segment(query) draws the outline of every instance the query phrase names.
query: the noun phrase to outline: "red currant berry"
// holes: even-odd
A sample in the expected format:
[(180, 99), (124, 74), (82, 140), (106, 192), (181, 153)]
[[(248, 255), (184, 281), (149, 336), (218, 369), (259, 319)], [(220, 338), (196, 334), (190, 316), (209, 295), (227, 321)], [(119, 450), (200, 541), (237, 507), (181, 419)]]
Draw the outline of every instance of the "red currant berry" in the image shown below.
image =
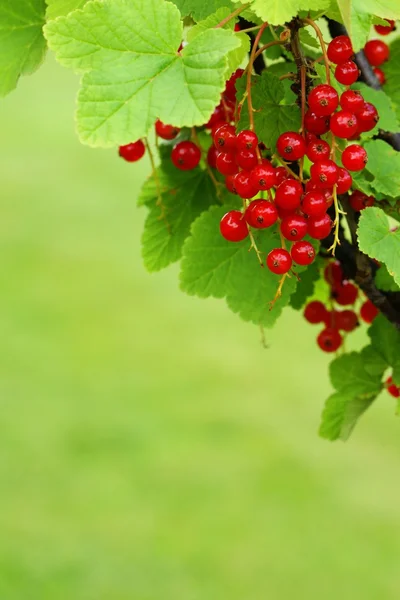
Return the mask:
[(304, 156), (306, 149), (306, 145), (303, 137), (299, 134), (295, 132), (287, 132), (280, 135), (277, 141), (276, 146), (279, 154), (287, 161), (294, 161), (298, 160)]
[(250, 203), (245, 212), (245, 218), (248, 224), (254, 228), (259, 229), (267, 228), (275, 224), (278, 218), (278, 212), (276, 206), (272, 202), (258, 198)]
[(328, 263), (324, 270), (324, 278), (327, 283), (332, 287), (339, 285), (340, 286), (342, 282), (343, 278), (343, 271), (339, 261), (334, 261)]
[[(252, 169), (250, 177), (253, 184), (258, 187), (259, 190), (266, 190), (270, 189), (275, 186), (277, 182), (276, 171), (272, 165), (267, 159), (263, 159), (261, 163), (257, 165)], [(284, 169), (284, 170), (286, 174), (286, 170)]]
[(340, 64), (348, 60), (353, 54), (353, 50), (351, 41), (349, 37), (345, 35), (341, 35), (336, 37), (329, 43), (327, 51), (328, 57), (331, 62), (335, 64)]
[(234, 31), (237, 32), (238, 32), (242, 29), (241, 28), (239, 23), (236, 23), (234, 27)]
[(224, 92), (223, 91), (224, 98), (232, 101), (236, 101), (236, 83), (238, 79), (242, 77), (244, 70), (242, 69), (237, 69), (231, 76), (229, 80), (226, 82), (226, 86)]
[(223, 175), (227, 176), (228, 175), (233, 175), (237, 173), (239, 169), (236, 162), (234, 154), (231, 152), (218, 152), (216, 159), (216, 167), (219, 172)]
[(257, 186), (251, 181), (250, 172), (246, 171), (241, 171), (235, 175), (234, 181), (234, 185), (237, 193), (240, 197), (245, 199), (249, 199), (253, 197), (257, 194), (259, 190)]
[(339, 168), (333, 161), (329, 160), (322, 160), (316, 163), (311, 166), (310, 171), (311, 179), (315, 181), (319, 188), (330, 188), (337, 182), (339, 174)]
[(317, 239), (323, 239), (327, 237), (330, 233), (332, 228), (332, 223), (331, 219), (327, 213), (319, 217), (310, 217), (308, 220), (308, 233), (312, 238)]
[(400, 398), (400, 387), (395, 385), (393, 382), (393, 380), (392, 376), (391, 376), (387, 378), (386, 382), (386, 386), (388, 393), (392, 396), (396, 398)]
[(327, 318), (328, 312), (325, 306), (322, 302), (318, 301), (310, 301), (306, 306), (304, 312), (304, 316), (307, 321), (312, 324), (316, 324), (320, 323), (325, 322), (326, 318)]
[(167, 140), (171, 140), (175, 138), (178, 134), (180, 130), (180, 129), (171, 125), (167, 125), (163, 123), (159, 120), (157, 120), (155, 124), (155, 130), (157, 135), (163, 139)]
[(220, 231), (222, 235), (227, 241), (234, 242), (239, 242), (245, 239), (248, 235), (248, 227), (243, 215), (240, 211), (236, 210), (231, 210), (223, 216), (220, 222)]
[(335, 77), (337, 81), (343, 85), (351, 85), (356, 82), (359, 76), (359, 70), (357, 65), (352, 61), (347, 61), (336, 66), (335, 73)]
[(302, 210), (307, 216), (312, 217), (319, 217), (326, 213), (327, 207), (325, 198), (322, 193), (317, 190), (313, 190), (305, 194), (302, 200)]
[(343, 340), (340, 332), (336, 329), (330, 327), (326, 327), (317, 337), (317, 342), (319, 346), (323, 351), (328, 353), (337, 351), (341, 345)]
[(226, 123), (216, 129), (213, 135), (213, 140), (216, 147), (220, 150), (225, 152), (232, 151), (235, 149), (236, 136), (235, 131), (235, 127)]
[(210, 167), (215, 169), (217, 168), (216, 161), (217, 157), (219, 153), (215, 146), (211, 145), (208, 150), (207, 155), (207, 161)]
[(320, 160), (329, 158), (330, 152), (330, 147), (328, 143), (323, 140), (317, 139), (306, 146), (306, 154), (311, 162), (316, 162)]
[(364, 99), (362, 95), (359, 91), (353, 90), (347, 90), (342, 93), (340, 100), (340, 105), (342, 109), (356, 115), (361, 111), (364, 105)]
[(276, 274), (283, 274), (287, 273), (290, 269), (292, 265), (292, 259), (288, 251), (281, 248), (277, 248), (270, 251), (266, 259), (266, 263), (270, 271)]
[(236, 163), (240, 168), (245, 170), (250, 171), (256, 166), (258, 162), (257, 155), (253, 150), (244, 149), (236, 152), (235, 157)]
[(258, 145), (258, 137), (253, 131), (249, 130), (243, 130), (237, 135), (236, 140), (236, 146), (237, 150), (251, 150), (255, 151)]
[(197, 145), (190, 141), (182, 141), (175, 145), (171, 153), (171, 159), (174, 165), (181, 170), (191, 170), (195, 168), (199, 163), (201, 158), (201, 150)]
[(379, 84), (382, 86), (384, 85), (386, 81), (386, 77), (384, 72), (383, 71), (383, 70), (378, 67), (374, 67), (373, 70), (373, 71), (375, 75), (378, 80)]
[(374, 27), (375, 31), (381, 35), (387, 35), (392, 32), (395, 28), (395, 20), (386, 19), (384, 20), (388, 22), (388, 26), (380, 25), (374, 25)]
[(276, 180), (275, 187), (277, 187), (284, 181), (290, 178), (290, 175), (286, 169), (282, 166), (278, 166), (275, 170), (275, 171)]
[(318, 116), (310, 110), (307, 110), (304, 121), (305, 127), (309, 133), (317, 135), (323, 135), (329, 131), (330, 123), (330, 117), (328, 116), (320, 117)]
[(299, 215), (293, 215), (285, 217), (282, 221), (280, 227), (282, 235), (288, 240), (293, 241), (298, 241), (302, 239), (307, 233), (307, 220), (303, 217)]
[(337, 183), (337, 188), (336, 190), (338, 195), (346, 193), (351, 187), (353, 182), (352, 176), (351, 175), (345, 168), (339, 167), (339, 175)]
[(369, 40), (365, 45), (364, 49), (364, 53), (368, 61), (371, 65), (375, 67), (379, 66), (383, 63), (388, 60), (390, 54), (390, 50), (387, 44), (381, 40)]
[(280, 184), (276, 191), (275, 200), (276, 205), (281, 208), (286, 210), (290, 210), (294, 211), (298, 207), (300, 206), (301, 197), (303, 193), (303, 189), (301, 184), (299, 181), (292, 179), (287, 179)]
[(315, 257), (315, 250), (310, 242), (306, 241), (298, 241), (293, 244), (291, 251), (291, 256), (294, 262), (299, 265), (304, 266), (310, 265), (314, 261)]
[(225, 185), (229, 192), (233, 194), (237, 194), (237, 191), (235, 185), (234, 178), (235, 180), (235, 175), (229, 175), (225, 177)]
[(306, 147), (312, 143), (313, 142), (318, 140), (319, 139), (316, 135), (312, 133), (307, 132), (306, 131), (305, 136)]
[(320, 84), (311, 90), (308, 96), (308, 104), (311, 111), (319, 117), (331, 115), (335, 111), (339, 104), (339, 99), (338, 94), (332, 86), (325, 84)]
[(364, 322), (368, 324), (372, 323), (379, 313), (378, 309), (370, 300), (366, 300), (362, 305), (360, 309), (360, 316)]
[(350, 200), (350, 204), (354, 211), (360, 211), (367, 207), (373, 206), (376, 199), (372, 196), (369, 196), (365, 194), (358, 190), (354, 190), (349, 199)]
[(335, 113), (331, 118), (330, 124), (332, 133), (337, 137), (344, 139), (351, 137), (357, 132), (357, 128), (358, 124), (357, 117), (352, 113), (343, 110)]
[(362, 128), (363, 128), (364, 124), (373, 121), (375, 126), (379, 119), (379, 115), (377, 109), (373, 104), (368, 102), (364, 102), (363, 106), (358, 114), (357, 118)]
[(219, 104), (214, 110), (209, 120), (205, 125), (206, 128), (210, 129), (214, 128), (216, 124), (219, 124), (219, 126), (223, 125), (225, 121), (225, 117), (224, 110), (222, 104)]
[(136, 141), (136, 142), (125, 145), (119, 147), (119, 156), (128, 162), (135, 162), (141, 159), (145, 152), (145, 147), (144, 143), (140, 140)]
[(359, 325), (358, 319), (356, 313), (352, 310), (347, 309), (342, 311), (337, 311), (335, 317), (335, 324), (338, 329), (346, 332), (350, 332), (354, 330)]
[(343, 165), (347, 170), (352, 171), (360, 171), (364, 169), (367, 163), (368, 158), (367, 153), (364, 148), (356, 144), (352, 144), (345, 149), (342, 154), (342, 161)]
[(309, 181), (306, 184), (306, 192), (313, 191), (317, 191), (321, 193), (325, 199), (326, 207), (325, 205), (325, 210), (327, 210), (333, 203), (333, 189), (331, 188), (327, 188), (321, 189), (319, 185), (315, 181), (311, 180), (307, 180)]
[(214, 135), (217, 130), (221, 127), (227, 123), (224, 121), (216, 121), (216, 122), (211, 128), (211, 135), (212, 139), (214, 139)]
[(353, 305), (358, 297), (358, 288), (352, 283), (345, 280), (337, 286), (336, 284), (332, 294), (336, 302), (340, 305), (346, 306), (347, 305)]

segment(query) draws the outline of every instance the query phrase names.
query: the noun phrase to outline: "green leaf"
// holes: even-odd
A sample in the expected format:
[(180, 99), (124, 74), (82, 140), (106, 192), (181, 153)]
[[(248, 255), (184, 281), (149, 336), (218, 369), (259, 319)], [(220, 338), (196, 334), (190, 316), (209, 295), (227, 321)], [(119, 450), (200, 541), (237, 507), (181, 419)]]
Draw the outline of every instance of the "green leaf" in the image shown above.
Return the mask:
[(382, 265), (378, 270), (375, 277), (375, 283), (377, 287), (381, 290), (386, 291), (394, 291), (392, 292), (400, 291), (400, 287), (396, 283), (393, 278), (389, 273), (386, 266)]
[(378, 315), (369, 329), (368, 333), (371, 339), (371, 343), (374, 349), (381, 359), (385, 364), (385, 368), (390, 366), (393, 370), (393, 379), (400, 386), (400, 331), (382, 315)]
[(195, 21), (200, 21), (204, 19), (208, 16), (214, 13), (219, 9), (224, 7), (228, 9), (228, 15), (234, 10), (231, 0), (171, 0), (178, 8), (182, 16), (192, 16)]
[[(172, 165), (165, 164), (157, 170), (158, 182), (153, 176), (145, 182), (137, 203), (149, 205), (150, 211), (145, 224), (142, 238), (142, 254), (145, 266), (150, 271), (158, 271), (181, 258), (182, 245), (190, 232), (190, 227), (193, 221), (213, 203), (217, 201), (214, 187), (207, 172), (199, 168), (189, 171), (180, 171)], [(162, 205), (159, 201), (159, 190), (161, 193)]]
[(400, 38), (398, 38), (390, 44), (390, 59), (383, 67), (386, 78), (385, 86), (385, 91), (392, 101), (394, 105), (398, 119), (400, 119), (400, 71), (399, 67), (400, 63)]
[[(326, 71), (325, 66), (321, 64), (315, 63), (314, 68), (316, 72), (322, 83), (326, 83), (327, 82)], [(345, 89), (345, 86), (341, 85), (331, 73), (331, 78), (330, 83), (338, 93), (340, 97), (341, 93), (342, 94)]]
[[(252, 81), (252, 100), (254, 111), (254, 125), (260, 139), (270, 148), (274, 148), (279, 135), (286, 131), (297, 131), (300, 127), (300, 111), (297, 105), (283, 105), (281, 103), (285, 95), (284, 87), (281, 81), (274, 75), (265, 70), (261, 76), (255, 76)], [(244, 129), (249, 127), (249, 119), (247, 102), (245, 102), (241, 111), (239, 127)], [(244, 92), (245, 82), (240, 79), (237, 86), (239, 89), (238, 97)]]
[[(299, 32), (300, 39), (301, 43), (306, 45), (314, 49), (316, 49), (320, 51), (320, 47), (319, 43), (317, 39), (313, 34), (315, 30), (311, 30), (311, 28), (302, 28)], [(310, 32), (312, 31), (313, 33)]]
[(400, 153), (396, 152), (390, 145), (381, 140), (372, 140), (367, 142), (364, 146), (368, 154), (368, 161), (366, 169), (374, 178), (371, 185), (376, 192), (395, 198), (399, 196), (400, 192)]
[(59, 16), (66, 15), (71, 12), (77, 9), (81, 9), (85, 5), (88, 0), (46, 0), (48, 5), (46, 15), (47, 19), (49, 20), (57, 18)]
[(397, 284), (400, 285), (400, 230), (391, 231), (388, 218), (381, 208), (370, 207), (363, 210), (360, 217), (357, 230), (358, 242), (360, 250), (372, 258), (384, 263)]
[(1, 0), (0, 5), (0, 96), (4, 96), (16, 87), (20, 75), (32, 74), (42, 63), (46, 50), (46, 42), (42, 33), (42, 29), (45, 22), (45, 13), (46, 7), (45, 0)]
[(297, 286), (296, 290), (290, 299), (290, 304), (293, 309), (300, 310), (305, 304), (308, 298), (312, 297), (314, 293), (316, 283), (320, 277), (320, 270), (318, 261), (314, 261), (301, 275), (301, 279)]
[(368, 133), (368, 137), (373, 137), (379, 128), (389, 131), (397, 131), (400, 129), (400, 125), (395, 112), (393, 108), (391, 100), (384, 91), (375, 90), (363, 83), (355, 83), (352, 89), (356, 89), (360, 91), (366, 101), (374, 104), (378, 111), (379, 115), (379, 121), (375, 128)]
[[(294, 17), (302, 10), (323, 10), (328, 8), (330, 4), (330, 0), (253, 0), (250, 5), (251, 10), (264, 21), (266, 21), (272, 25), (282, 25), (290, 20)], [(245, 0), (241, 0), (242, 2), (247, 3)]]
[(81, 89), (78, 96), (77, 125), (81, 140), (89, 145), (106, 147), (127, 143), (146, 135), (157, 118), (180, 127), (205, 124), (218, 102), (224, 88), (227, 65), (226, 55), (242, 43), (233, 32), (221, 28), (206, 31), (199, 35), (178, 54), (177, 50), (182, 38), (182, 25), (179, 12), (173, 4), (159, 0), (104, 0), (104, 2), (89, 2), (83, 9), (49, 22), (45, 28), (46, 36), (60, 63), (79, 72), (84, 71)]

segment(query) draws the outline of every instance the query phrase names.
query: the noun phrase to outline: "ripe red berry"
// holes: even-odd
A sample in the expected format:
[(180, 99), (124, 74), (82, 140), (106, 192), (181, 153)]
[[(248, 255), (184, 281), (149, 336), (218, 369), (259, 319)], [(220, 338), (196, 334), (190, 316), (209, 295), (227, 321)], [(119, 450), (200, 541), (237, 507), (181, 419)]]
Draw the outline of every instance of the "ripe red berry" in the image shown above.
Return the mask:
[(324, 195), (320, 191), (316, 190), (311, 191), (306, 193), (302, 200), (302, 210), (307, 216), (312, 217), (319, 217), (326, 213), (328, 207)]
[(286, 169), (282, 166), (279, 166), (275, 169), (276, 183), (274, 184), (276, 188), (277, 187), (284, 181), (290, 178), (290, 175)]
[(294, 211), (298, 207), (300, 206), (301, 197), (303, 193), (303, 189), (301, 184), (299, 181), (292, 179), (287, 179), (280, 184), (276, 191), (275, 200), (276, 205), (281, 208), (286, 210), (290, 210)]
[(329, 285), (333, 287), (337, 285), (341, 285), (343, 278), (343, 273), (342, 268), (339, 261), (333, 261), (328, 263), (324, 270), (324, 279)]
[(226, 123), (216, 129), (213, 135), (213, 140), (216, 147), (220, 150), (226, 152), (234, 150), (236, 140), (235, 127)]
[(163, 123), (159, 120), (157, 120), (155, 124), (155, 130), (157, 135), (163, 139), (167, 140), (171, 140), (175, 138), (178, 134), (180, 130), (180, 129), (172, 125), (168, 125)]
[(347, 332), (353, 331), (359, 325), (358, 321), (357, 314), (352, 310), (347, 309), (342, 311), (336, 311), (335, 320), (336, 327), (340, 330)]
[(363, 132), (364, 124), (373, 121), (374, 125), (378, 122), (379, 118), (378, 112), (376, 108), (373, 104), (365, 101), (362, 108), (359, 112), (357, 118), (361, 127)]
[(339, 167), (339, 175), (337, 183), (337, 188), (336, 190), (338, 195), (346, 193), (351, 187), (353, 182), (353, 180), (351, 174), (345, 168)]
[(311, 162), (316, 162), (320, 160), (329, 158), (330, 152), (330, 147), (328, 143), (323, 140), (317, 139), (311, 142), (306, 148), (306, 154)]
[(314, 113), (310, 110), (307, 110), (305, 114), (304, 124), (308, 132), (317, 135), (323, 135), (329, 131), (330, 117), (328, 116), (319, 117)]
[(290, 269), (292, 265), (292, 259), (288, 251), (281, 248), (277, 248), (270, 251), (266, 259), (266, 263), (270, 271), (276, 274), (283, 274), (287, 273)]
[(236, 152), (235, 157), (236, 163), (240, 168), (245, 170), (250, 171), (258, 164), (257, 154), (252, 150), (243, 149), (245, 150), (240, 150)]
[(354, 114), (347, 111), (341, 110), (332, 115), (330, 123), (331, 131), (335, 136), (343, 139), (347, 139), (351, 137), (356, 133), (358, 124), (357, 118)]
[(362, 95), (359, 91), (353, 90), (347, 90), (342, 93), (340, 100), (340, 105), (343, 110), (347, 111), (356, 115), (361, 111), (364, 105), (364, 99)]
[(381, 35), (387, 35), (392, 32), (395, 28), (395, 20), (386, 19), (384, 20), (388, 22), (388, 26), (380, 25), (374, 25), (375, 31)]
[(135, 162), (141, 159), (145, 152), (145, 147), (144, 143), (140, 140), (136, 141), (136, 142), (125, 145), (119, 147), (119, 156), (128, 162)]
[(295, 132), (285, 132), (279, 136), (276, 145), (279, 154), (287, 161), (295, 161), (300, 159), (305, 155), (306, 147), (305, 141), (303, 137), (299, 134)]
[(400, 398), (400, 387), (393, 383), (393, 379), (391, 375), (390, 377), (388, 377), (385, 383), (386, 383), (386, 387), (389, 394), (396, 398)]
[(310, 171), (311, 179), (316, 182), (319, 188), (332, 188), (337, 181), (339, 176), (339, 169), (337, 165), (331, 160), (328, 159), (319, 161), (311, 166)]
[(358, 288), (352, 283), (346, 280), (344, 281), (334, 287), (332, 295), (337, 303), (344, 306), (349, 305), (353, 305), (358, 297)]
[(331, 219), (327, 213), (319, 217), (310, 217), (308, 220), (308, 233), (312, 238), (317, 239), (323, 239), (327, 237), (330, 233), (332, 228), (332, 223)]
[(359, 76), (359, 71), (358, 67), (355, 62), (349, 60), (345, 62), (338, 65), (335, 70), (335, 77), (337, 81), (343, 85), (351, 85), (356, 82)]
[(328, 57), (330, 61), (336, 64), (340, 64), (348, 60), (353, 54), (353, 50), (351, 41), (349, 37), (345, 35), (341, 35), (336, 37), (329, 43), (327, 51)]
[(201, 158), (201, 151), (199, 147), (191, 141), (182, 141), (175, 145), (171, 153), (171, 159), (174, 165), (181, 170), (191, 170), (195, 168), (199, 163)]
[(326, 327), (317, 337), (317, 342), (320, 348), (325, 352), (334, 352), (339, 349), (341, 345), (343, 340), (340, 332), (336, 329), (330, 327)]
[(385, 74), (382, 69), (381, 69), (378, 67), (374, 67), (373, 70), (374, 73), (377, 78), (379, 83), (381, 86), (385, 84), (386, 80), (386, 78)]
[(237, 193), (241, 198), (248, 199), (252, 198), (258, 193), (259, 189), (252, 181), (250, 176), (250, 172), (246, 171), (241, 171), (235, 175), (234, 180), (234, 185)]
[(365, 194), (358, 190), (354, 190), (349, 199), (351, 207), (356, 211), (360, 211), (369, 206), (373, 206), (375, 199), (373, 196), (369, 196)]
[(220, 222), (220, 231), (222, 235), (227, 241), (234, 242), (240, 242), (248, 236), (248, 227), (243, 215), (240, 211), (236, 210), (231, 210), (223, 216)]
[(255, 151), (258, 145), (258, 137), (253, 131), (249, 130), (243, 130), (236, 136), (236, 146), (237, 150), (251, 150)]
[(360, 309), (360, 316), (364, 322), (368, 323), (366, 324), (371, 324), (377, 316), (379, 312), (378, 308), (368, 299), (362, 305)]
[(242, 77), (244, 70), (242, 69), (237, 69), (231, 76), (229, 80), (226, 83), (225, 89), (223, 93), (224, 98), (232, 101), (236, 101), (236, 83), (238, 79)]
[(316, 115), (320, 117), (323, 116), (329, 116), (335, 111), (339, 104), (339, 99), (338, 94), (334, 88), (327, 84), (320, 84), (311, 90), (308, 96), (308, 104), (311, 111)]
[(356, 144), (352, 144), (345, 149), (342, 154), (342, 161), (343, 165), (347, 170), (352, 171), (360, 171), (364, 169), (367, 163), (368, 158), (366, 150), (361, 146)]
[(205, 127), (210, 129), (214, 128), (216, 124), (219, 124), (219, 126), (223, 125), (226, 120), (225, 117), (224, 110), (222, 104), (219, 104), (214, 110), (209, 120), (205, 125)]
[(207, 161), (210, 167), (215, 169), (217, 168), (216, 161), (217, 157), (219, 153), (215, 146), (211, 145), (208, 150), (207, 155)]
[(280, 227), (283, 236), (288, 240), (293, 241), (297, 241), (302, 239), (307, 233), (307, 221), (303, 216), (293, 214), (282, 219)]
[[(267, 190), (271, 188), (277, 184), (276, 170), (268, 160), (263, 159), (261, 163), (255, 166), (252, 170), (250, 175), (251, 181), (260, 190)], [(285, 172), (286, 174), (286, 170), (282, 167)]]
[(327, 316), (328, 312), (325, 306), (322, 302), (318, 301), (310, 301), (306, 306), (304, 312), (304, 316), (307, 321), (312, 324), (316, 324), (324, 322)]
[(237, 191), (235, 185), (235, 175), (229, 175), (225, 177), (225, 185), (229, 192), (230, 192), (233, 194), (237, 194)]
[(223, 175), (227, 176), (228, 175), (233, 175), (237, 173), (239, 169), (236, 162), (234, 152), (218, 152), (216, 159), (216, 167), (219, 172)]
[(306, 147), (312, 143), (313, 142), (318, 140), (319, 139), (316, 135), (312, 133), (306, 132), (305, 137)]
[(310, 264), (314, 261), (315, 257), (315, 250), (310, 242), (306, 241), (296, 241), (293, 245), (291, 249), (291, 257), (295, 263), (302, 266), (306, 266)]
[(384, 62), (388, 60), (390, 54), (390, 50), (387, 44), (381, 40), (369, 40), (365, 45), (364, 49), (364, 53), (368, 61), (371, 65), (376, 67), (379, 66)]
[(278, 218), (278, 212), (276, 206), (272, 202), (258, 198), (250, 203), (245, 212), (245, 218), (248, 224), (254, 228), (258, 229), (267, 228), (275, 224)]

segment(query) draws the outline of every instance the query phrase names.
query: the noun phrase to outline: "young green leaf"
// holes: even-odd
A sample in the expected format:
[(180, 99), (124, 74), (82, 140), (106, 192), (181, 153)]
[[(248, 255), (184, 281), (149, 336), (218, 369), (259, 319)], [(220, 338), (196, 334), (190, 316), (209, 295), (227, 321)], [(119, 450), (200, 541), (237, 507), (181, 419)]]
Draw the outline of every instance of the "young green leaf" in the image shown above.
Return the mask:
[(182, 16), (192, 16), (196, 22), (201, 21), (221, 8), (228, 8), (228, 15), (236, 9), (233, 7), (231, 0), (171, 0), (178, 8)]
[(374, 178), (371, 185), (375, 191), (394, 198), (399, 197), (400, 181), (400, 154), (388, 144), (381, 140), (371, 140), (365, 144), (365, 148), (368, 154), (368, 161), (366, 169)]
[(379, 315), (374, 321), (368, 332), (372, 346), (380, 358), (385, 364), (385, 368), (390, 367), (393, 371), (393, 379), (400, 386), (400, 331), (382, 315)]
[(393, 278), (389, 273), (386, 266), (382, 265), (378, 270), (375, 277), (375, 283), (377, 287), (381, 290), (386, 291), (391, 291), (396, 292), (400, 291), (400, 287), (396, 283)]
[(66, 15), (73, 11), (77, 9), (81, 9), (85, 5), (88, 0), (46, 0), (48, 5), (46, 15), (47, 19), (49, 20), (57, 18), (59, 16)]
[[(253, 0), (250, 4), (251, 10), (264, 21), (266, 21), (272, 25), (281, 25), (289, 21), (294, 17), (302, 10), (323, 10), (328, 8), (330, 4), (330, 0), (259, 0)], [(247, 4), (247, 0), (242, 0), (240, 1)]]

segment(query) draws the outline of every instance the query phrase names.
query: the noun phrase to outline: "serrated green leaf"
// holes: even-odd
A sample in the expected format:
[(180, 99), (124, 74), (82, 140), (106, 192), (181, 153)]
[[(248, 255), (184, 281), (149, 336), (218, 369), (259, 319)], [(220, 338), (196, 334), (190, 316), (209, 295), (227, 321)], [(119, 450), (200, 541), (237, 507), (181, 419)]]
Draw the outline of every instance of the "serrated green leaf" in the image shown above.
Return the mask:
[(372, 140), (367, 142), (364, 146), (368, 155), (368, 161), (366, 169), (374, 178), (371, 182), (371, 186), (375, 191), (392, 198), (397, 198), (400, 194), (400, 153), (396, 152), (390, 145), (381, 140)]
[[(254, 0), (249, 4), (252, 11), (265, 22), (266, 21), (272, 25), (282, 25), (288, 22), (302, 10), (324, 10), (328, 8), (330, 4), (330, 0)], [(247, 1), (242, 0), (240, 1), (247, 4)]]
[(379, 121), (374, 129), (367, 133), (371, 137), (376, 133), (379, 128), (389, 131), (398, 131), (400, 127), (396, 114), (393, 108), (391, 100), (383, 90), (379, 91), (372, 88), (361, 82), (353, 85), (352, 89), (356, 89), (360, 91), (366, 101), (374, 104), (378, 111), (379, 115)]
[(178, 8), (182, 16), (192, 16), (195, 21), (201, 21), (221, 8), (225, 8), (229, 9), (228, 14), (234, 11), (231, 0), (171, 0)]
[(400, 230), (391, 231), (388, 219), (385, 213), (380, 208), (372, 207), (368, 207), (361, 212), (357, 230), (358, 242), (360, 250), (372, 258), (384, 263), (397, 284), (400, 285)]
[(372, 346), (381, 359), (385, 364), (385, 368), (390, 366), (393, 370), (393, 379), (400, 386), (400, 331), (382, 315), (378, 315), (370, 327), (368, 331)]
[(320, 51), (320, 45), (317, 39), (314, 34), (313, 36), (314, 31), (313, 29), (311, 34), (310, 28), (303, 28), (299, 30), (300, 42), (312, 48), (316, 49)]
[[(284, 87), (281, 81), (274, 75), (265, 70), (261, 76), (255, 76), (252, 80), (252, 100), (254, 111), (254, 125), (260, 140), (261, 140), (270, 148), (274, 148), (279, 135), (286, 131), (297, 131), (300, 127), (300, 111), (297, 105), (285, 105), (281, 103), (285, 95)], [(249, 127), (249, 119), (247, 102), (245, 102), (241, 111), (239, 127), (244, 129)], [(240, 79), (237, 84), (237, 88), (239, 89), (237, 97), (243, 94), (245, 82)]]
[(73, 11), (77, 9), (81, 9), (85, 5), (88, 0), (46, 0), (48, 6), (47, 9), (46, 16), (48, 20), (54, 19), (60, 16), (66, 15)]
[(385, 73), (386, 79), (384, 87), (386, 93), (392, 100), (398, 119), (400, 119), (400, 42), (400, 37), (390, 44), (390, 60), (382, 66)]
[(364, 169), (364, 170), (360, 172), (356, 172), (352, 173), (353, 183), (353, 188), (361, 191), (367, 195), (375, 196), (375, 190), (373, 189), (371, 184), (373, 180), (373, 176)]
[(45, 13), (46, 7), (45, 0), (1, 0), (0, 5), (0, 96), (4, 96), (16, 87), (19, 77), (23, 75), (32, 74), (42, 63), (46, 50), (46, 42), (43, 36), (42, 29), (45, 22)]
[(49, 44), (62, 64), (79, 72), (85, 71), (78, 97), (77, 122), (80, 139), (89, 145), (107, 147), (130, 142), (146, 135), (157, 118), (180, 127), (200, 125), (207, 121), (218, 102), (224, 88), (227, 65), (226, 55), (242, 43), (233, 32), (221, 28), (206, 31), (199, 35), (178, 54), (177, 50), (182, 38), (182, 25), (179, 12), (174, 5), (163, 0), (104, 0), (104, 2), (89, 2), (83, 9), (49, 22), (45, 28)]
[(376, 274), (375, 279), (375, 283), (377, 287), (381, 290), (386, 291), (394, 291), (392, 292), (400, 291), (400, 287), (396, 283), (393, 278), (389, 273), (385, 265), (381, 265)]
[(300, 281), (297, 286), (296, 290), (290, 298), (289, 305), (296, 310), (300, 310), (305, 304), (308, 298), (312, 297), (314, 293), (316, 283), (320, 277), (320, 271), (318, 262), (314, 261), (301, 275)]
[[(150, 271), (158, 271), (180, 258), (183, 244), (190, 232), (190, 227), (193, 221), (205, 210), (216, 201), (215, 189), (207, 172), (199, 168), (189, 171), (180, 171), (172, 165), (165, 164), (157, 170), (158, 182), (152, 176), (144, 185), (137, 203), (148, 205), (150, 209), (145, 225), (142, 237), (142, 254), (145, 266)], [(159, 201), (159, 189), (161, 191), (162, 207)]]

